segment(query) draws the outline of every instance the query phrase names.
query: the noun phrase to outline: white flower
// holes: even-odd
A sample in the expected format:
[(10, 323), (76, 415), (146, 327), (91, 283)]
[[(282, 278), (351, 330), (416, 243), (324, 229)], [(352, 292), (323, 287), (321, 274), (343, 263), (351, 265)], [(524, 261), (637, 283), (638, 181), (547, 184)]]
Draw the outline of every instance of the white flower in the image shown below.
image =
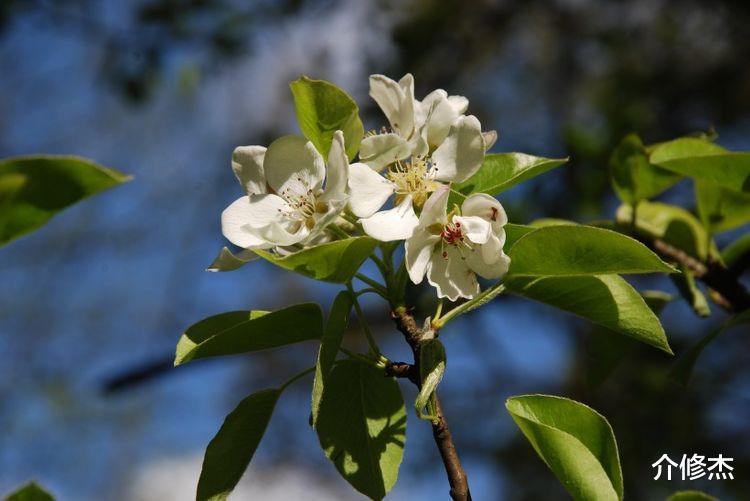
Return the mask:
[(490, 279), (502, 278), (508, 270), (510, 259), (503, 251), (505, 240), (504, 226), (507, 222), (507, 216), (501, 204), (491, 196), (484, 194), (475, 194), (468, 197), (463, 203), (460, 210), (454, 209), (450, 214), (446, 214), (449, 191), (448, 186), (440, 186), (430, 197), (425, 204), (419, 219), (419, 224), (405, 244), (405, 257), (407, 270), (412, 281), (418, 285), (427, 274), (429, 283), (436, 287), (439, 297), (446, 297), (452, 301), (460, 297), (471, 298), (480, 292), (476, 275)]
[[(495, 132), (483, 134), (477, 117), (463, 115), (468, 106), (468, 100), (461, 96), (450, 96), (442, 89), (435, 90), (421, 101), (415, 100), (413, 77), (409, 73), (398, 82), (381, 75), (371, 75), (370, 80), (370, 94), (384, 112), (393, 132), (370, 135), (363, 139), (359, 154), (363, 164), (351, 165), (349, 185), (351, 191), (350, 208), (353, 214), (361, 219), (365, 232), (379, 240), (388, 241), (409, 238), (418, 221), (415, 210), (421, 208), (431, 193), (444, 183), (461, 182), (472, 176), (482, 165), (488, 141), (494, 143)], [(395, 197), (393, 209), (378, 212), (394, 193)], [(384, 175), (377, 173), (388, 167)]]
[(237, 178), (248, 194), (238, 199), (223, 211), (221, 220), (223, 235), (234, 244), (247, 249), (263, 249), (302, 244), (318, 239), (327, 225), (334, 221), (346, 204), (348, 197), (347, 181), (349, 166), (345, 151), (342, 131), (335, 131), (327, 165), (312, 143), (298, 136), (284, 136), (273, 142), (267, 149), (261, 146), (238, 147), (233, 153), (232, 166)]

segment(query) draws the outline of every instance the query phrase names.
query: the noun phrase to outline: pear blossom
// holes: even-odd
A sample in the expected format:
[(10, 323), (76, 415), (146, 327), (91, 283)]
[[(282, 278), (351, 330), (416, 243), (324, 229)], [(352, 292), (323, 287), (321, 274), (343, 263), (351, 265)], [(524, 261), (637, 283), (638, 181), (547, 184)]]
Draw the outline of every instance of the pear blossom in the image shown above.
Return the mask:
[(247, 194), (236, 200), (223, 211), (221, 219), (223, 235), (235, 245), (248, 249), (263, 249), (276, 248), (284, 252), (283, 247), (319, 241), (325, 237), (324, 229), (336, 219), (346, 205), (348, 198), (347, 182), (349, 166), (345, 151), (343, 133), (337, 130), (334, 134), (327, 165), (312, 143), (299, 136), (284, 136), (274, 141), (266, 148), (259, 146), (246, 146), (235, 148), (232, 159), (232, 169)]
[(507, 216), (501, 204), (494, 198), (485, 194), (474, 194), (465, 199), (459, 210), (457, 206), (446, 215), (449, 190), (448, 186), (442, 186), (434, 191), (423, 207), (417, 227), (405, 243), (405, 254), (406, 266), (410, 279), (416, 284), (420, 283), (426, 275), (430, 284), (437, 288), (438, 296), (454, 301), (460, 297), (473, 298), (480, 290), (477, 275), (490, 279), (501, 279), (508, 271), (510, 259), (503, 251), (506, 235), (503, 227), (507, 222)]
[[(469, 101), (463, 96), (450, 96), (442, 89), (434, 90), (421, 101), (414, 99), (414, 80), (410, 73), (397, 82), (382, 75), (371, 75), (370, 80), (370, 94), (384, 113), (390, 124), (390, 132), (369, 135), (362, 140), (359, 153), (362, 163), (351, 166), (349, 181), (351, 195), (349, 207), (352, 213), (360, 219), (366, 233), (382, 241), (407, 239), (418, 224), (416, 209), (420, 209), (432, 192), (445, 183), (461, 182), (472, 176), (481, 166), (486, 150), (496, 139), (495, 132), (483, 133), (478, 119), (472, 115), (464, 116)], [(394, 208), (387, 210), (380, 210), (394, 194)]]

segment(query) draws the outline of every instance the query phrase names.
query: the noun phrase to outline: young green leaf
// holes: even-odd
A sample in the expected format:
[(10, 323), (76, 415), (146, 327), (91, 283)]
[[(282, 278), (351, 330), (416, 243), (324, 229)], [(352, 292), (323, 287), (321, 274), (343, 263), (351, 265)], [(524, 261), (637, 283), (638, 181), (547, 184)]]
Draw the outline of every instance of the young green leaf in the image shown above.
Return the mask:
[(276, 256), (267, 251), (259, 250), (254, 251), (262, 258), (280, 267), (317, 280), (336, 283), (346, 283), (352, 278), (362, 264), (369, 256), (377, 244), (375, 239), (363, 236), (344, 239), (326, 243), (306, 249), (281, 257)]
[(672, 273), (674, 269), (660, 260), (658, 256), (638, 241), (613, 231), (582, 225), (558, 225), (540, 228), (520, 238), (508, 251), (511, 261), (508, 276), (559, 276), (645, 273), (655, 272)]
[(283, 346), (303, 341), (320, 339), (323, 328), (322, 312), (317, 304), (307, 303), (292, 306), (270, 313), (254, 311), (237, 311), (211, 316), (193, 325), (185, 331), (177, 344), (175, 362), (176, 366), (194, 360), (218, 356), (245, 353)]
[[(430, 420), (438, 419), (434, 403), (434, 398), (435, 392), (444, 374), (446, 365), (446, 355), (444, 347), (438, 339), (430, 339), (421, 344), (419, 360), (420, 376), (421, 387), (415, 402), (415, 409), (419, 419)], [(424, 412), (426, 406), (428, 412)]]
[(645, 148), (640, 138), (634, 134), (630, 134), (623, 139), (614, 151), (609, 161), (610, 175), (613, 186), (620, 199), (628, 204), (632, 205), (642, 200), (656, 196), (675, 184), (681, 179), (681, 175), (650, 165)]
[(222, 501), (230, 494), (244, 473), (254, 454), (264, 434), (282, 389), (266, 389), (246, 397), (226, 418), (220, 429), (206, 448), (202, 469), (198, 484), (196, 497), (198, 501)]
[(258, 256), (254, 251), (247, 249), (242, 250), (236, 254), (232, 253), (227, 247), (223, 247), (217, 256), (207, 268), (206, 271), (217, 272), (223, 272), (232, 271), (240, 268), (249, 262), (255, 260)]
[(539, 455), (555, 474), (573, 498), (580, 501), (601, 500), (621, 500), (623, 496), (623, 482), (616, 441), (611, 427), (605, 418), (588, 406), (566, 398), (544, 395), (527, 395), (509, 398), (506, 402), (508, 412)]
[(715, 144), (699, 138), (683, 138), (657, 146), (651, 153), (649, 162), (676, 173), (698, 179), (711, 181), (732, 191), (750, 193), (750, 152), (730, 152)]
[(679, 491), (674, 493), (668, 497), (666, 501), (718, 501), (718, 499), (712, 496), (700, 491), (691, 490), (689, 491)]
[(711, 313), (709, 304), (705, 296), (698, 286), (692, 271), (685, 266), (681, 265), (679, 269), (681, 273), (670, 275), (670, 278), (677, 288), (681, 295), (699, 317), (708, 317)]
[(324, 332), (322, 337), (318, 355), (312, 392), (312, 420), (314, 426), (317, 421), (318, 412), (327, 381), (340, 347), (353, 303), (351, 294), (347, 291), (342, 291), (336, 297), (332, 306)]
[(453, 189), (464, 195), (475, 193), (486, 193), (494, 196), (524, 181), (546, 172), (567, 162), (568, 158), (558, 159), (552, 159), (537, 157), (521, 153), (499, 153), (497, 154), (487, 154), (481, 167), (472, 177), (465, 181), (454, 185)]
[(54, 501), (54, 497), (35, 482), (29, 482), (5, 497), (5, 501)]
[(322, 156), (327, 159), (332, 142), (333, 135), (336, 130), (341, 130), (344, 135), (344, 143), (349, 160), (353, 159), (357, 152), (364, 133), (364, 129), (358, 114), (359, 110), (355, 101), (345, 92), (330, 82), (303, 77), (291, 83), (290, 87), (294, 98), (297, 119), (304, 136), (313, 143)]
[(86, 159), (72, 156), (31, 156), (10, 158), (0, 161), (0, 247), (42, 226), (57, 213), (79, 201), (128, 181), (132, 178), (112, 169), (104, 167)]
[(721, 258), (728, 268), (733, 269), (737, 267), (741, 268), (744, 266), (742, 261), (750, 258), (750, 231), (738, 238), (721, 251)]
[(618, 333), (628, 336), (671, 354), (665, 333), (657, 317), (638, 292), (619, 275), (597, 275), (589, 276), (515, 277), (507, 278), (504, 285), (515, 294), (547, 304), (582, 317)]
[(383, 498), (395, 484), (403, 455), (406, 426), (406, 411), (398, 383), (391, 377), (385, 377), (382, 371), (357, 360), (344, 360), (335, 364), (329, 376), (320, 406), (315, 427), (323, 450), (343, 477), (357, 490), (368, 497), (378, 500)]
[(712, 181), (695, 179), (695, 190), (698, 212), (705, 227), (712, 234), (724, 232), (744, 225), (750, 222), (750, 193), (741, 193), (724, 188)]
[[(688, 211), (676, 206), (659, 202), (642, 201), (638, 205), (636, 213), (636, 231), (651, 238), (658, 238), (692, 256), (702, 260), (706, 259), (709, 250), (712, 246), (709, 235), (699, 220)], [(632, 207), (624, 203), (617, 209), (616, 220), (623, 227), (630, 228), (632, 219)]]

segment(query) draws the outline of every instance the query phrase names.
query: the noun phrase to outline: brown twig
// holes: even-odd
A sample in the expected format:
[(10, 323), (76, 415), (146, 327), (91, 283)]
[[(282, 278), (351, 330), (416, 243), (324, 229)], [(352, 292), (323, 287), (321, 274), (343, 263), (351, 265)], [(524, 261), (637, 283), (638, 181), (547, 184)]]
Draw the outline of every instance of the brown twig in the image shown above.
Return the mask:
[(681, 264), (691, 271), (695, 277), (703, 282), (711, 289), (717, 293), (712, 295), (712, 299), (721, 307), (731, 312), (738, 312), (750, 308), (750, 294), (740, 281), (738, 275), (726, 268), (720, 262), (710, 259), (702, 261), (671, 245), (660, 239), (647, 240), (641, 237), (640, 239), (662, 257), (670, 261)]
[[(436, 394), (435, 400), (437, 417), (432, 424), (433, 436), (443, 462), (450, 485), (450, 496), (455, 501), (472, 501), (466, 474), (461, 465), (448, 424)], [(392, 317), (398, 330), (402, 333), (413, 352), (415, 363), (410, 365), (402, 362), (389, 364), (386, 369), (387, 373), (394, 376), (407, 378), (419, 388), (420, 384), (418, 364), (421, 344), (423, 340), (433, 338), (437, 332), (431, 327), (424, 329), (419, 327), (414, 318), (406, 307), (396, 307), (392, 313)]]

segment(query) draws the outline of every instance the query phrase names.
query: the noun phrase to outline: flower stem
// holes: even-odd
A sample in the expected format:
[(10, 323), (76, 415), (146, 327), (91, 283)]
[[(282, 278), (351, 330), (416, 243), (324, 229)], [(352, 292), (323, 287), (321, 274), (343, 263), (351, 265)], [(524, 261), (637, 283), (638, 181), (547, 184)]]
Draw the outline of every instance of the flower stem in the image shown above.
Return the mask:
[(439, 329), (443, 327), (450, 321), (458, 316), (481, 306), (493, 299), (500, 294), (505, 291), (505, 285), (501, 283), (497, 283), (484, 291), (475, 297), (455, 307), (441, 317), (432, 321), (434, 328)]
[(386, 288), (375, 280), (359, 272), (355, 274), (355, 278), (356, 278), (379, 292), (384, 298), (388, 298), (388, 293)]
[(282, 385), (279, 389), (282, 391), (295, 382), (299, 380), (308, 374), (315, 371), (315, 367), (311, 367), (306, 369), (295, 375)]

